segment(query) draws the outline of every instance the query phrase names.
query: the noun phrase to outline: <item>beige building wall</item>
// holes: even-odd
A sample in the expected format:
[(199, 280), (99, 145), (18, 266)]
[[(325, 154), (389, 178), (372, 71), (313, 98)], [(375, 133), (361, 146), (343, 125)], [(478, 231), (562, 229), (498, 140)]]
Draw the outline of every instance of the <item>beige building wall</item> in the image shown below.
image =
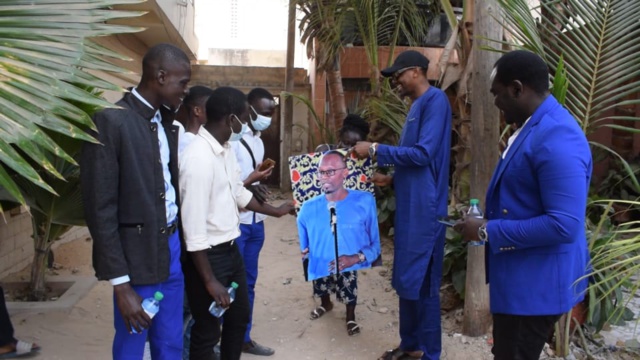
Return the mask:
[[(0, 221), (0, 280), (9, 275), (19, 271), (32, 264), (34, 253), (34, 245), (32, 235), (33, 232), (32, 227), (31, 217), (25, 207), (20, 207), (3, 213), (5, 221)], [(62, 236), (58, 241), (54, 242), (52, 248), (55, 257), (55, 249), (65, 242), (72, 241), (78, 239), (85, 239), (89, 237), (88, 229), (85, 227), (74, 227)]]
[[(138, 84), (141, 72), (141, 62), (144, 55), (149, 48), (159, 43), (170, 43), (177, 46), (183, 50), (194, 64), (199, 45), (198, 39), (195, 33), (195, 13), (194, 0), (149, 0), (141, 3), (116, 7), (120, 10), (143, 11), (144, 15), (134, 18), (116, 20), (112, 23), (138, 27), (142, 27), (146, 30), (135, 33), (101, 37), (92, 39), (97, 43), (130, 59), (126, 60), (114, 60), (115, 64), (128, 71), (127, 73), (99, 73), (100, 77), (125, 88)], [(122, 96), (121, 92), (107, 92), (103, 95), (108, 101), (115, 102)]]
[[(195, 0), (156, 0), (162, 11), (176, 30), (180, 37), (180, 41), (184, 42), (192, 54), (196, 55), (198, 51), (199, 43), (198, 39), (195, 33)], [(198, 0), (201, 1), (213, 1), (211, 0)]]
[(208, 65), (223, 66), (247, 66), (270, 67), (284, 67), (286, 64), (286, 50), (270, 50), (248, 49), (209, 49), (207, 63)]

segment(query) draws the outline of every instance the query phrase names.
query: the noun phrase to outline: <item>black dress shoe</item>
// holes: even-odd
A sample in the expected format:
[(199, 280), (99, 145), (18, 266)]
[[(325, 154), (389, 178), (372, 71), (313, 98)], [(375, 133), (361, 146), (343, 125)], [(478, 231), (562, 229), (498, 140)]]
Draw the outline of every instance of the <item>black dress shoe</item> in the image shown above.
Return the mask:
[(265, 346), (259, 344), (252, 340), (253, 341), (247, 342), (245, 343), (243, 347), (243, 352), (255, 355), (262, 356), (270, 356), (274, 354), (275, 350)]

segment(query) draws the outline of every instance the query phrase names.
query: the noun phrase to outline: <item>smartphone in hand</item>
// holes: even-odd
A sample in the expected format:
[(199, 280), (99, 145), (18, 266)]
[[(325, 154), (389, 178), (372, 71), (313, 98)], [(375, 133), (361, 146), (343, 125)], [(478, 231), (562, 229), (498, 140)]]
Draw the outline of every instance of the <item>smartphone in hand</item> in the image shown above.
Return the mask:
[(260, 172), (264, 171), (274, 166), (276, 162), (273, 160), (269, 158), (268, 158), (263, 161), (258, 169)]

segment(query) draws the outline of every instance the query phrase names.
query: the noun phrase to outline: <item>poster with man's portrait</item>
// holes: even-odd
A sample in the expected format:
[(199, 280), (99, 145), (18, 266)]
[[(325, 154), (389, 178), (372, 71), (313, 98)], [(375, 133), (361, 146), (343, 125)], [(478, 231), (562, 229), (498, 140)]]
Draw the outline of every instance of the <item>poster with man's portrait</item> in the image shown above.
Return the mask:
[[(381, 264), (380, 253), (380, 243), (376, 205), (374, 197), (374, 185), (367, 180), (373, 173), (373, 165), (370, 159), (359, 159), (341, 150), (334, 150), (323, 153), (313, 153), (289, 157), (289, 165), (294, 198), (298, 212), (297, 220), (301, 251), (306, 254), (304, 259), (305, 279), (312, 280), (331, 275), (337, 272), (350, 271), (369, 268)], [(335, 194), (340, 194), (340, 200), (334, 202)]]

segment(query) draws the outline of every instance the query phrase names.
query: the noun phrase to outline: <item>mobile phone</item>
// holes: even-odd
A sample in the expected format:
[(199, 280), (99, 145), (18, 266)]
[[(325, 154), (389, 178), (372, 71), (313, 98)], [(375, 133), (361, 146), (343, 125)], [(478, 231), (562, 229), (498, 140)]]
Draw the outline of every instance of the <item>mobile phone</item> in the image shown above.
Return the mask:
[(268, 158), (264, 160), (258, 169), (258, 171), (264, 171), (274, 166), (276, 162), (273, 160), (269, 158)]
[(437, 221), (447, 226), (452, 227), (454, 226), (457, 221), (453, 219), (447, 218), (439, 218)]

